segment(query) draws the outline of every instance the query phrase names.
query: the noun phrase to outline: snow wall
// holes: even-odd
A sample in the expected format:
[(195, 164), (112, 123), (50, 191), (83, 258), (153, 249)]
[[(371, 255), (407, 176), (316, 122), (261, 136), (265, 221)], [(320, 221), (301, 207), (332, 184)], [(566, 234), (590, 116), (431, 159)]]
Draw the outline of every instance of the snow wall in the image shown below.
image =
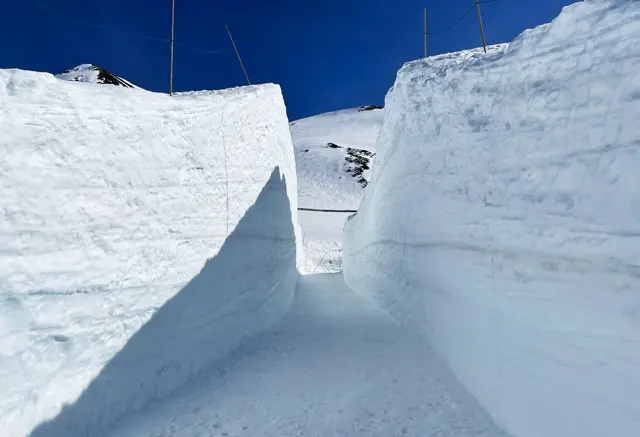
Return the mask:
[(372, 182), (358, 213), (345, 225), (344, 270), (347, 283), (358, 292), (380, 303), (400, 322), (422, 331), (459, 379), (503, 428), (516, 437), (563, 437), (640, 436), (640, 1), (588, 1), (568, 6), (554, 22), (525, 32), (510, 44), (492, 47), (486, 55), (480, 50), (444, 55), (408, 63), (399, 71), (395, 85), (386, 96), (385, 117), (378, 143)]
[(297, 262), (300, 258), (295, 162), (283, 99), (279, 86), (269, 85), (171, 96), (104, 85), (64, 82), (48, 74), (0, 69), (0, 386), (0, 425), (3, 437), (25, 436), (40, 423), (33, 436), (94, 436), (122, 416), (172, 391), (237, 345), (243, 338), (269, 326), (288, 310), (297, 280)]

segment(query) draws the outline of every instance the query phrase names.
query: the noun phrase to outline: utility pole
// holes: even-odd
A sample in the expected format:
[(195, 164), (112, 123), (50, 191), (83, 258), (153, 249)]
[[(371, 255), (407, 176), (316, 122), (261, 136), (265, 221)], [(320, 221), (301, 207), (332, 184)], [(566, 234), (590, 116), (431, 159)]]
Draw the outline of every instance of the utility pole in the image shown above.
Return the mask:
[(228, 34), (233, 46), (235, 51), (241, 67), (244, 73), (246, 79), (249, 85), (251, 85), (247, 72), (244, 66), (240, 56), (239, 52), (233, 39), (230, 31), (228, 26), (226, 24), (225, 26)]
[(170, 78), (169, 91), (169, 95), (172, 96), (173, 92), (173, 75), (174, 53), (174, 38), (175, 16), (175, 0), (172, 0), (172, 18), (171, 29), (170, 52)]
[(427, 55), (427, 9), (425, 6), (424, 11), (424, 56), (426, 59)]
[(480, 29), (481, 37), (484, 50), (485, 54), (487, 52), (486, 45), (485, 37), (482, 19), (481, 15), (480, 6), (479, 0), (475, 0)]

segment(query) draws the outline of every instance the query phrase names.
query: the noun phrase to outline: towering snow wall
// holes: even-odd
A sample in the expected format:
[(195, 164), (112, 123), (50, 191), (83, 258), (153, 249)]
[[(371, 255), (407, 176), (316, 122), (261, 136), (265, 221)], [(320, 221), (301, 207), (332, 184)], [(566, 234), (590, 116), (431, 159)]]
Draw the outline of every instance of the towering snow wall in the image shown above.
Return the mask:
[(0, 428), (4, 437), (23, 436), (45, 419), (53, 419), (32, 435), (81, 436), (98, 434), (117, 418), (176, 388), (251, 334), (268, 326), (288, 309), (297, 278), (298, 236), (295, 162), (281, 90), (273, 85), (169, 96), (137, 90), (61, 81), (48, 74), (0, 69), (0, 394)]
[(423, 332), (467, 388), (502, 426), (515, 437), (640, 436), (640, 1), (591, 0), (568, 6), (554, 22), (525, 32), (510, 44), (490, 48), (488, 55), (478, 50), (439, 56), (405, 64), (388, 96), (372, 181), (359, 212), (346, 223), (344, 271), (349, 286), (384, 305), (396, 319)]

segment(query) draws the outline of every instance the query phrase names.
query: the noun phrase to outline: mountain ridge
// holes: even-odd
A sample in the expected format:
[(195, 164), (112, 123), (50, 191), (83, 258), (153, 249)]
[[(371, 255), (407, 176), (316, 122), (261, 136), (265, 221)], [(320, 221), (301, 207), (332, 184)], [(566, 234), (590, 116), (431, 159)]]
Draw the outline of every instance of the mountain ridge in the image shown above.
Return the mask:
[(66, 70), (62, 73), (54, 75), (59, 79), (69, 81), (91, 83), (113, 85), (118, 86), (122, 86), (126, 88), (138, 89), (141, 88), (121, 77), (116, 75), (101, 67), (94, 64), (81, 64), (73, 68)]

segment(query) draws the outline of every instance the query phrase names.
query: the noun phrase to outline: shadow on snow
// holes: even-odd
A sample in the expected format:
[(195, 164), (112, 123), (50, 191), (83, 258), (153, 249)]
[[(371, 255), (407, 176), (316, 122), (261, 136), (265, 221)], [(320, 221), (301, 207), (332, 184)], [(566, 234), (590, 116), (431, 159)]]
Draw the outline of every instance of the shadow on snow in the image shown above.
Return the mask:
[(124, 416), (140, 409), (149, 402), (170, 394), (198, 373), (226, 355), (246, 337), (267, 328), (288, 310), (292, 300), (297, 279), (295, 237), (285, 179), (277, 166), (255, 202), (247, 211), (234, 230), (227, 238), (217, 255), (207, 261), (201, 271), (179, 292), (164, 304), (105, 366), (74, 403), (65, 406), (55, 418), (41, 424), (31, 433), (31, 437), (86, 437), (98, 435), (107, 431)]

